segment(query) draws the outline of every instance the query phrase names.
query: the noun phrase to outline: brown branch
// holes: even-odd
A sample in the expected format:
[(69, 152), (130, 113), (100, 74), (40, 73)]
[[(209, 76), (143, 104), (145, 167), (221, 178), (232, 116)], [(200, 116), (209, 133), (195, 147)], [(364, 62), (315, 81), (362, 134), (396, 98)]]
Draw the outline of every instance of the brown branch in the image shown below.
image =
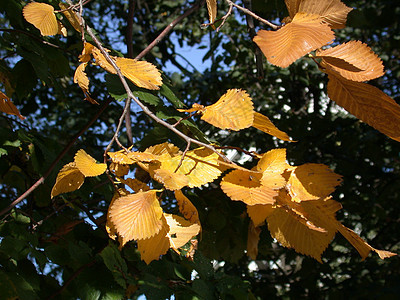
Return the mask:
[(201, 0), (197, 2), (190, 8), (177, 18), (170, 23), (158, 36), (155, 40), (151, 43), (138, 55), (137, 55), (135, 59), (139, 59), (138, 60), (142, 58), (152, 50), (161, 40), (165, 38), (168, 33), (181, 21), (188, 16), (198, 9), (199, 9), (200, 6), (204, 5), (205, 1), (206, 0)]
[(39, 186), (44, 183), (45, 179), (47, 178), (58, 163), (70, 149), (75, 143), (78, 138), (94, 123), (109, 104), (113, 100), (110, 96), (102, 105), (96, 113), (88, 122), (70, 141), (52, 163), (46, 171), (43, 176), (38, 179), (34, 184), (19, 197), (15, 200), (7, 207), (0, 211), (0, 216), (6, 213), (22, 201), (29, 195)]

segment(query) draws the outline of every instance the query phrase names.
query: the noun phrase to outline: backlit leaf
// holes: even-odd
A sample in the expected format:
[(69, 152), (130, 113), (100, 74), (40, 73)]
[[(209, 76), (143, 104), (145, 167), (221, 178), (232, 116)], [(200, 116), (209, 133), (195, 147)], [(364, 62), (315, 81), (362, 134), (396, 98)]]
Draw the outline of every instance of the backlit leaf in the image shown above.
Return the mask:
[(273, 205), (269, 204), (261, 205), (263, 204), (256, 204), (258, 205), (247, 206), (247, 212), (249, 216), (254, 224), (254, 226), (261, 226), (269, 215), (273, 213), (274, 209)]
[(0, 90), (0, 111), (5, 112), (5, 113), (18, 116), (21, 120), (23, 120), (26, 118), (22, 116), (19, 111), (16, 107), (12, 102), (9, 97), (2, 92)]
[[(97, 47), (93, 47), (91, 54), (92, 54), (94, 59), (95, 59), (97, 65), (98, 65), (108, 72), (112, 74), (117, 74), (117, 72), (113, 66), (113, 65), (108, 62), (106, 58)], [(108, 50), (106, 49), (106, 51), (110, 51)], [(111, 59), (113, 59), (112, 56)]]
[(150, 190), (150, 187), (145, 183), (141, 181), (136, 178), (127, 178), (126, 180), (124, 179), (120, 179), (120, 181), (124, 184), (128, 185), (135, 193), (137, 193), (141, 191), (146, 191)]
[(85, 177), (89, 177), (98, 176), (102, 174), (106, 171), (107, 167), (107, 165), (103, 163), (96, 163), (96, 160), (85, 152), (83, 149), (79, 149), (75, 155), (74, 159), (76, 166), (81, 172)]
[(177, 201), (178, 207), (179, 205), (179, 210), (187, 220), (188, 220), (192, 223), (200, 223), (198, 212), (196, 208), (187, 197), (183, 194), (181, 190), (176, 190), (175, 193), (175, 197)]
[(263, 187), (260, 182), (261, 177), (262, 173), (251, 172), (249, 171), (235, 170), (225, 175), (221, 182), (221, 188), (225, 194), (233, 200), (238, 201), (242, 201), (248, 205), (265, 204), (274, 204), (275, 202), (274, 197), (278, 195), (278, 191), (268, 187)]
[(298, 11), (299, 13), (299, 7), (301, 2), (305, 0), (285, 0), (285, 3), (287, 7), (289, 14), (290, 18), (293, 18)]
[(201, 226), (197, 223), (192, 223), (188, 221), (181, 217), (175, 215), (169, 214), (164, 214), (167, 222), (170, 228), (168, 235), (170, 242), (171, 248), (177, 249), (185, 245), (186, 243), (200, 232)]
[(334, 34), (327, 24), (322, 23), (322, 19), (318, 16), (304, 13), (297, 13), (291, 23), (285, 25), (277, 31), (272, 31), (260, 30), (254, 38), (254, 42), (258, 45), (270, 63), (280, 67), (285, 68), (306, 54), (327, 44), (334, 40)]
[(269, 151), (264, 154), (263, 155), (259, 161), (256, 168), (258, 172), (271, 171), (273, 171), (281, 173), (285, 170), (292, 167), (287, 163), (286, 158), (286, 149), (282, 148), (283, 149), (274, 149)]
[(247, 243), (247, 254), (251, 259), (256, 260), (258, 252), (258, 244), (260, 237), (261, 230), (259, 227), (255, 227), (253, 223), (254, 222), (249, 222), (248, 232)]
[(400, 141), (400, 107), (395, 101), (382, 91), (375, 87), (364, 83), (347, 80), (340, 76), (332, 72), (328, 72), (329, 78), (328, 86), (327, 88), (329, 98), (358, 118), (396, 141)]
[(149, 162), (160, 159), (158, 157), (158, 156), (151, 153), (143, 152), (137, 152), (133, 151), (128, 153), (127, 152), (127, 157), (133, 161), (134, 162)]
[(384, 68), (381, 60), (368, 46), (360, 41), (352, 41), (339, 45), (338, 46), (317, 52), (316, 57), (322, 58), (325, 64), (345, 78), (354, 81), (366, 81), (380, 77), (384, 74)]
[(69, 8), (69, 6), (61, 2), (60, 1), (59, 6), (63, 11), (62, 12), (76, 31), (81, 32), (82, 29), (80, 23), (79, 18), (75, 12), (71, 9), (67, 9)]
[(85, 95), (85, 100), (86, 100), (93, 104), (98, 104), (98, 102), (92, 98), (91, 97), (89, 91), (89, 80), (86, 73), (85, 72), (85, 68), (87, 64), (88, 63), (81, 63), (77, 68), (74, 75), (74, 83), (77, 83), (80, 87)]
[(325, 23), (326, 22), (333, 29), (340, 29), (345, 27), (348, 13), (353, 9), (349, 7), (339, 0), (330, 0), (326, 1), (316, 0), (304, 0), (299, 2), (298, 11), (307, 13), (312, 14), (319, 15)]
[(149, 153), (156, 155), (161, 155), (165, 153), (169, 153), (170, 157), (173, 157), (179, 154), (180, 152), (179, 148), (172, 144), (167, 142), (161, 144), (159, 144), (152, 146), (151, 146), (144, 151), (144, 152)]
[(85, 63), (90, 61), (91, 60), (91, 56), (92, 52), (95, 47), (91, 44), (86, 42), (84, 43), (84, 47), (81, 54), (79, 56), (79, 61)]
[(185, 175), (177, 173), (175, 173), (172, 171), (164, 169), (158, 169), (154, 170), (154, 178), (165, 186), (165, 188), (172, 191), (179, 190), (189, 184), (189, 180)]
[(140, 192), (117, 198), (110, 206), (109, 211), (109, 216), (117, 231), (117, 233), (127, 241), (138, 239), (146, 239), (152, 237), (160, 231), (163, 225), (162, 218), (162, 210), (159, 202), (156, 196), (156, 190), (151, 190), (146, 192)]
[(161, 75), (157, 68), (152, 64), (148, 62), (144, 61), (140, 61), (132, 59), (116, 57), (115, 61), (117, 65), (120, 69), (123, 75), (133, 82), (137, 86), (152, 90), (158, 90), (162, 84), (162, 80)]
[(253, 105), (252, 100), (248, 94), (244, 91), (239, 89), (230, 89), (215, 103), (213, 105), (205, 107), (204, 112), (201, 119), (211, 124), (216, 127), (223, 129), (240, 130), (249, 127), (253, 124)]
[(321, 198), (325, 198), (335, 191), (336, 186), (340, 185), (342, 181), (341, 176), (335, 173), (325, 165), (308, 163), (298, 166), (291, 172), (288, 182), (289, 191), (292, 197), (294, 197), (300, 201), (315, 200)]
[(293, 142), (288, 135), (284, 132), (280, 130), (271, 122), (269, 118), (257, 112), (254, 112), (254, 120), (252, 126), (266, 133), (285, 141), (289, 141)]
[(69, 192), (74, 191), (80, 188), (84, 181), (85, 177), (76, 166), (75, 162), (71, 162), (63, 167), (59, 172), (57, 176), (56, 181), (52, 189), (51, 194), (51, 198), (52, 198), (60, 194)]
[(122, 177), (128, 174), (130, 169), (129, 165), (120, 164), (112, 162), (109, 167), (109, 169), (114, 175), (118, 177)]
[(32, 2), (24, 6), (23, 13), (24, 17), (26, 21), (30, 23), (40, 30), (40, 31), (43, 36), (54, 35), (58, 33), (59, 29), (53, 6), (44, 3)]
[(207, 0), (207, 6), (208, 10), (209, 18), (211, 24), (214, 23), (217, 13), (217, 0)]
[(115, 152), (107, 152), (107, 155), (111, 158), (112, 162), (119, 164), (127, 164), (129, 165), (134, 163), (135, 161), (132, 159), (128, 157), (127, 153), (123, 150)]

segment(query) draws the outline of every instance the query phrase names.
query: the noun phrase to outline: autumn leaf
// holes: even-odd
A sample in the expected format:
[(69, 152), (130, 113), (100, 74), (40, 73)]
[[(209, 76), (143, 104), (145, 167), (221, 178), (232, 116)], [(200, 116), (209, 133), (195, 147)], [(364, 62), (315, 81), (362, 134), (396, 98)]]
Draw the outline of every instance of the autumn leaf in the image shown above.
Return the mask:
[(59, 6), (63, 11), (62, 12), (64, 15), (68, 20), (73, 27), (77, 32), (81, 32), (82, 29), (80, 23), (78, 15), (67, 5), (61, 2), (60, 1)]
[(183, 246), (191, 239), (199, 233), (201, 228), (198, 223), (192, 223), (179, 216), (170, 214), (164, 214), (165, 217), (170, 229), (169, 228), (168, 237), (170, 242), (171, 248), (175, 249), (175, 250)]
[(148, 147), (144, 152), (149, 153), (156, 155), (161, 155), (167, 153), (168, 153), (170, 157), (173, 157), (179, 154), (180, 152), (179, 148), (172, 144), (167, 142), (163, 143)]
[(59, 21), (57, 20), (58, 31), (57, 34), (59, 34), (63, 36), (63, 37), (67, 37), (68, 36), (66, 27)]
[(306, 54), (327, 44), (334, 40), (334, 34), (327, 24), (322, 23), (322, 19), (319, 16), (305, 13), (297, 13), (294, 17), (291, 23), (285, 25), (277, 31), (272, 31), (260, 30), (254, 38), (254, 42), (258, 45), (270, 63), (280, 67), (285, 68)]
[(323, 58), (323, 67), (328, 67), (337, 72), (346, 79), (360, 82), (374, 79), (384, 75), (384, 68), (381, 59), (365, 44), (360, 41), (352, 41), (324, 50), (318, 51), (315, 57)]
[(300, 3), (305, 0), (285, 0), (285, 3), (289, 13), (290, 18), (294, 19), (293, 18), (299, 10)]
[(153, 175), (154, 179), (158, 181), (164, 185), (166, 189), (173, 191), (181, 189), (189, 184), (189, 180), (188, 177), (183, 174), (178, 173), (174, 173), (173, 171), (165, 169), (155, 169)]
[(0, 91), (0, 111), (1, 111), (5, 113), (18, 116), (21, 120), (27, 119), (21, 115), (19, 111), (7, 95)]
[(57, 22), (57, 19), (55, 15), (53, 6), (44, 3), (32, 2), (24, 6), (23, 13), (24, 17), (26, 21), (30, 23), (40, 30), (41, 34), (44, 36), (52, 35), (56, 35), (59, 30), (59, 26)]
[(179, 209), (179, 210), (187, 220), (188, 220), (192, 223), (196, 223), (200, 224), (200, 222), (198, 212), (196, 208), (187, 197), (183, 194), (181, 190), (176, 190), (175, 193), (175, 198), (176, 198)]
[(129, 165), (120, 164), (112, 162), (109, 167), (109, 169), (114, 175), (118, 177), (122, 177), (128, 174), (130, 169)]
[[(91, 53), (96, 62), (97, 66), (98, 65), (108, 72), (112, 74), (117, 74), (117, 72), (111, 63), (108, 62), (106, 58), (101, 51), (97, 48), (93, 46), (92, 50), (91, 48)], [(106, 48), (105, 50), (109, 52), (108, 48), (107, 50)], [(110, 58), (113, 59), (113, 57)]]
[(152, 90), (158, 90), (162, 84), (162, 80), (161, 75), (157, 68), (152, 64), (148, 62), (144, 61), (140, 61), (133, 59), (116, 57), (115, 60), (116, 64), (120, 69), (123, 75), (126, 77), (136, 85), (140, 87)]
[(400, 141), (400, 107), (395, 101), (382, 91), (375, 87), (365, 83), (350, 81), (328, 70), (327, 71), (329, 79), (327, 90), (328, 90), (328, 96), (339, 105), (358, 118), (394, 140)]
[(85, 96), (85, 100), (86, 100), (93, 104), (98, 104), (98, 102), (92, 98), (91, 97), (89, 91), (89, 80), (86, 73), (85, 72), (85, 68), (87, 64), (88, 63), (81, 63), (76, 70), (74, 76), (74, 83), (78, 84), (82, 90)]
[(323, 21), (327, 23), (332, 29), (340, 29), (345, 27), (348, 13), (353, 9), (349, 7), (339, 0), (304, 0), (302, 1), (295, 1), (299, 4), (297, 11), (306, 13), (311, 14), (319, 15)]
[(91, 177), (98, 176), (102, 174), (106, 171), (107, 167), (107, 165), (103, 163), (96, 163), (96, 160), (85, 152), (83, 149), (79, 149), (75, 155), (74, 160), (76, 166), (85, 177)]
[(270, 171), (274, 171), (280, 173), (280, 174), (285, 170), (292, 167), (287, 163), (286, 158), (286, 149), (282, 148), (280, 149), (274, 149), (269, 151), (262, 155), (256, 167), (257, 171), (259, 172)]
[(109, 218), (114, 225), (118, 234), (126, 241), (149, 238), (158, 233), (161, 229), (163, 224), (161, 218), (163, 213), (156, 195), (157, 190), (151, 190), (144, 192), (138, 192), (138, 193), (120, 197), (116, 199), (109, 208)]
[(238, 201), (242, 201), (248, 205), (265, 204), (274, 204), (275, 202), (274, 197), (278, 195), (278, 191), (270, 187), (265, 187), (261, 185), (260, 180), (262, 176), (262, 173), (256, 172), (238, 170), (234, 170), (229, 173), (225, 175), (221, 182), (221, 188), (225, 194), (233, 200)]
[(52, 198), (60, 194), (69, 192), (74, 191), (80, 188), (84, 181), (85, 177), (76, 166), (75, 162), (71, 162), (63, 167), (59, 172), (57, 176), (56, 181), (52, 189), (51, 194), (51, 198)]
[(254, 120), (252, 125), (253, 127), (266, 133), (276, 137), (282, 140), (287, 141), (293, 142), (289, 136), (288, 135), (288, 134), (280, 130), (271, 122), (269, 118), (257, 112), (254, 112)]
[(248, 232), (247, 243), (247, 254), (251, 259), (256, 260), (258, 252), (258, 244), (260, 237), (261, 230), (259, 227), (255, 227), (253, 223), (254, 222), (249, 222)]
[(150, 187), (145, 183), (141, 181), (136, 178), (127, 178), (126, 180), (121, 178), (120, 180), (121, 182), (122, 183), (128, 186), (136, 193), (140, 192), (141, 191), (146, 191), (150, 190)]
[(247, 212), (250, 218), (256, 227), (262, 225), (268, 216), (274, 212), (274, 206), (270, 204), (261, 205), (263, 204), (261, 204), (251, 205), (247, 205)]
[(207, 0), (207, 7), (209, 16), (210, 24), (213, 24), (216, 18), (217, 12), (217, 0)]
[(310, 164), (305, 164), (295, 167), (291, 173), (288, 182), (288, 189), (292, 197), (295, 197), (297, 201), (316, 200), (320, 198), (325, 198), (335, 191), (336, 186), (340, 185), (342, 181), (341, 176), (335, 173), (328, 167), (322, 164), (318, 164), (308, 163)]
[(95, 47), (91, 44), (86, 42), (84, 43), (84, 47), (81, 54), (79, 56), (79, 61), (85, 63), (89, 62), (91, 59), (92, 51), (93, 51)]

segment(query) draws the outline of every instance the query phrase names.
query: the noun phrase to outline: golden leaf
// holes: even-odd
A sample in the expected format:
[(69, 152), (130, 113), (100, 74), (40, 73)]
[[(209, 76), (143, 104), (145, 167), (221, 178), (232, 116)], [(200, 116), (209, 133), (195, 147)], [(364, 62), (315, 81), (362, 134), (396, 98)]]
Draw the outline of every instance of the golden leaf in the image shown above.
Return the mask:
[[(113, 65), (108, 62), (106, 58), (101, 52), (99, 49), (93, 46), (91, 53), (96, 62), (97, 66), (98, 65), (108, 72), (112, 74), (117, 74), (117, 72), (113, 66)], [(109, 57), (112, 59), (115, 61), (114, 57)], [(104, 50), (108, 51), (110, 50), (106, 49)]]
[(169, 170), (163, 169), (155, 169), (153, 175), (154, 179), (158, 181), (164, 185), (166, 189), (173, 191), (178, 190), (188, 185), (189, 184), (189, 180), (185, 175), (177, 173), (175, 173)]
[(107, 152), (107, 155), (111, 158), (112, 162), (119, 164), (127, 164), (129, 165), (134, 163), (135, 162), (133, 159), (129, 158), (127, 154), (124, 150), (119, 150), (121, 151), (113, 152)]
[(90, 61), (91, 60), (91, 56), (92, 52), (95, 47), (91, 44), (86, 42), (84, 43), (84, 47), (82, 51), (81, 55), (79, 55), (79, 61), (85, 63)]
[(164, 143), (151, 146), (144, 151), (144, 152), (149, 153), (156, 155), (161, 155), (167, 153), (171, 156), (169, 157), (173, 157), (179, 154), (180, 152), (179, 148), (172, 144), (167, 142), (164, 142)]
[(353, 9), (348, 7), (343, 3), (339, 0), (327, 0), (323, 1), (319, 0), (304, 0), (299, 2), (298, 11), (307, 13), (312, 14), (319, 15), (322, 19), (325, 22), (333, 29), (340, 29), (345, 27), (348, 13)]
[(74, 162), (72, 162), (62, 167), (57, 176), (56, 181), (52, 189), (51, 194), (51, 198), (52, 198), (60, 194), (69, 192), (74, 191), (80, 188), (84, 181), (85, 177), (79, 170)]
[(83, 149), (79, 149), (75, 155), (74, 159), (76, 166), (82, 173), (85, 177), (91, 177), (98, 176), (102, 174), (106, 171), (107, 167), (107, 165), (103, 163), (96, 163), (96, 160), (85, 152)]
[(200, 232), (201, 226), (197, 223), (192, 223), (179, 216), (175, 215), (168, 214), (164, 214), (165, 217), (170, 229), (168, 235), (170, 242), (171, 248), (175, 249), (175, 250), (185, 245), (186, 243)]
[(263, 204), (256, 204), (258, 205), (247, 206), (247, 212), (252, 221), (256, 227), (262, 225), (267, 217), (272, 213), (273, 213), (274, 209), (273, 205), (269, 204), (261, 205)]
[(145, 261), (147, 265), (154, 260), (159, 260), (160, 256), (166, 254), (170, 247), (170, 243), (169, 239), (167, 235), (170, 230), (169, 225), (168, 225), (164, 216), (160, 219), (162, 220), (162, 227), (159, 232), (155, 235), (149, 238), (145, 239), (141, 239), (137, 241), (138, 249), (141, 255), (141, 259)]
[(270, 171), (274, 171), (280, 173), (281, 173), (287, 169), (292, 168), (287, 162), (286, 159), (286, 149), (282, 148), (283, 149), (274, 149), (267, 152), (263, 154), (263, 155), (259, 161), (256, 168), (258, 172)]
[(294, 168), (290, 175), (288, 182), (289, 193), (294, 197), (300, 201), (315, 200), (321, 198), (325, 198), (335, 190), (336, 186), (340, 185), (342, 181), (341, 176), (335, 173), (325, 165), (308, 163)]
[(397, 255), (396, 253), (391, 252), (383, 250), (379, 250), (374, 248), (367, 243), (358, 235), (353, 231), (346, 227), (342, 224), (338, 222), (338, 230), (352, 245), (359, 253), (363, 260), (367, 257), (371, 250), (377, 253), (381, 259), (383, 259)]
[(278, 195), (278, 191), (268, 187), (263, 187), (260, 182), (261, 177), (263, 173), (259, 173), (239, 170), (235, 170), (225, 175), (221, 182), (221, 188), (225, 194), (233, 200), (238, 201), (242, 201), (248, 205), (265, 204), (274, 204), (275, 202), (274, 197)]
[(23, 13), (24, 17), (26, 21), (30, 23), (40, 30), (41, 34), (44, 36), (52, 35), (56, 35), (59, 30), (59, 26), (55, 15), (53, 6), (44, 3), (32, 2), (24, 6)]
[(141, 191), (146, 191), (150, 190), (150, 187), (145, 183), (135, 178), (127, 178), (126, 180), (122, 179), (119, 180), (124, 184), (127, 185), (136, 193), (140, 192)]
[(127, 154), (127, 157), (133, 161), (134, 162), (150, 162), (156, 160), (160, 159), (159, 158), (158, 156), (151, 153), (143, 152), (138, 152), (132, 151)]
[(249, 127), (253, 124), (253, 105), (252, 100), (248, 94), (244, 91), (239, 89), (229, 89), (218, 101), (212, 105), (205, 107), (204, 112), (201, 119), (211, 124), (216, 127), (223, 129), (240, 130)]
[(258, 252), (258, 244), (260, 237), (261, 230), (259, 227), (255, 227), (252, 221), (251, 223), (250, 221), (248, 229), (247, 246), (247, 254), (251, 259), (256, 260)]
[(76, 31), (81, 32), (82, 29), (80, 23), (78, 15), (71, 9), (70, 10), (69, 6), (61, 2), (60, 1), (59, 6), (63, 11), (62, 12)]
[[(109, 216), (110, 210), (109, 211), (108, 209), (107, 214), (106, 226), (105, 226), (107, 233), (111, 239), (115, 240), (116, 238), (117, 240), (117, 231)], [(120, 188), (115, 192), (111, 201), (110, 206), (113, 205), (114, 201), (118, 198), (122, 196), (125, 196), (130, 194), (127, 190)], [(120, 238), (119, 237), (120, 243), (121, 241), (120, 246), (121, 248), (127, 243)]]
[(364, 83), (347, 80), (340, 76), (332, 72), (328, 72), (329, 78), (328, 86), (327, 88), (329, 97), (339, 105), (358, 118), (394, 140), (400, 141), (400, 106), (390, 97), (376, 87)]
[(351, 41), (344, 44), (338, 45), (338, 46), (317, 52), (316, 56), (323, 59), (325, 68), (327, 66), (337, 72), (342, 76), (347, 79), (355, 81), (366, 81), (380, 77), (384, 74), (384, 68), (381, 60), (368, 46), (360, 41)]
[(22, 116), (19, 111), (7, 95), (0, 91), (0, 111), (5, 112), (5, 113), (18, 116), (21, 120), (24, 120), (26, 118)]
[(88, 63), (81, 63), (77, 68), (74, 75), (74, 83), (78, 84), (82, 90), (85, 96), (85, 100), (86, 100), (93, 104), (98, 104), (98, 102), (92, 98), (91, 97), (89, 91), (89, 80), (86, 73), (85, 72), (85, 68), (87, 64)]
[(118, 177), (122, 177), (128, 174), (130, 169), (129, 165), (125, 165), (112, 162), (109, 167), (109, 169), (114, 175)]
[(157, 68), (152, 64), (148, 62), (144, 61), (140, 61), (133, 59), (117, 57), (115, 59), (116, 64), (120, 69), (123, 75), (126, 77), (136, 85), (140, 87), (152, 90), (158, 90), (162, 84), (162, 80), (161, 75)]
[(205, 107), (204, 106), (197, 103), (195, 103), (191, 106), (193, 107), (189, 109), (176, 109), (180, 112), (187, 112), (189, 113), (197, 111), (203, 113), (205, 111)]
[(207, 3), (208, 12), (209, 16), (210, 24), (213, 24), (216, 18), (217, 12), (217, 0), (208, 0), (206, 1)]
[(293, 18), (298, 11), (299, 13), (299, 7), (301, 2), (305, 0), (285, 0), (285, 3), (287, 7), (289, 14), (290, 18)]
[(63, 35), (63, 37), (67, 37), (68, 36), (66, 27), (59, 21), (57, 19), (58, 30), (57, 34)]
[(334, 34), (327, 24), (324, 24), (319, 16), (302, 13), (297, 13), (291, 23), (285, 25), (277, 31), (270, 31), (260, 30), (254, 38), (254, 42), (258, 45), (270, 63), (280, 67), (285, 68), (306, 54), (327, 44), (334, 40)]
[(257, 112), (254, 112), (254, 120), (252, 125), (253, 127), (266, 133), (276, 137), (282, 140), (287, 141), (293, 142), (288, 135), (284, 132), (280, 130), (271, 122), (269, 118)]
[(175, 193), (175, 197), (177, 201), (178, 207), (179, 205), (179, 210), (187, 220), (188, 220), (192, 223), (196, 223), (200, 224), (200, 222), (198, 212), (196, 208), (187, 197), (183, 194), (181, 190), (176, 190)]
[(134, 239), (144, 239), (152, 237), (160, 231), (163, 223), (161, 219), (163, 213), (156, 195), (156, 190), (151, 190), (146, 192), (140, 192), (117, 198), (109, 208), (109, 217), (116, 229), (118, 234), (123, 237), (126, 242)]

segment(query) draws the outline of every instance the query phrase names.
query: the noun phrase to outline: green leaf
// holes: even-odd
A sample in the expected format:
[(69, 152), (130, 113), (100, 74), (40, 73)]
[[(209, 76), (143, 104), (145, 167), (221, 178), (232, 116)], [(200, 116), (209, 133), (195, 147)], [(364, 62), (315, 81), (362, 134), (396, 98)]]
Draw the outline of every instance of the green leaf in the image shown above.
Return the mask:
[(125, 260), (121, 256), (121, 254), (117, 247), (111, 243), (105, 248), (103, 250), (100, 254), (104, 262), (107, 267), (112, 273), (116, 282), (126, 289), (126, 282), (125, 278), (127, 277), (127, 273), (128, 269)]
[(173, 93), (172, 87), (170, 84), (166, 83), (168, 79), (166, 79), (163, 75), (163, 84), (160, 89), (160, 91), (161, 95), (165, 97), (175, 108), (182, 108), (184, 107), (184, 103), (178, 98), (174, 92)]
[(5, 141), (3, 145), (4, 146), (16, 147), (20, 147), (21, 146), (21, 142), (20, 140), (16, 140), (14, 141)]
[(8, 153), (6, 149), (2, 148), (0, 148), (0, 157), (3, 155), (7, 155)]

